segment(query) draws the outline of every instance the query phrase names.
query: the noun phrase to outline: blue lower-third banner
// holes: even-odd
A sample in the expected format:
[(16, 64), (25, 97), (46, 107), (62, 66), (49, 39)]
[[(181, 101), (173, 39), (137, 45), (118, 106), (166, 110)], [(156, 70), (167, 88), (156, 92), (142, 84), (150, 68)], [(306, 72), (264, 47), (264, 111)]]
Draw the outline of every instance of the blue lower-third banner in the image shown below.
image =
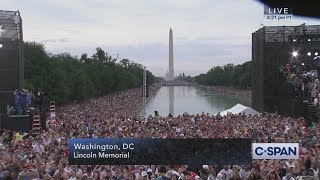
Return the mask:
[(119, 165), (156, 164), (170, 165), (179, 164), (197, 164), (201, 165), (206, 164), (229, 165), (245, 165), (251, 163), (252, 159), (251, 154), (251, 139), (175, 139), (131, 138), (106, 138), (104, 139), (81, 138), (77, 139), (69, 139), (69, 163), (73, 165), (81, 164), (82, 165), (102, 165), (106, 164), (111, 165)]

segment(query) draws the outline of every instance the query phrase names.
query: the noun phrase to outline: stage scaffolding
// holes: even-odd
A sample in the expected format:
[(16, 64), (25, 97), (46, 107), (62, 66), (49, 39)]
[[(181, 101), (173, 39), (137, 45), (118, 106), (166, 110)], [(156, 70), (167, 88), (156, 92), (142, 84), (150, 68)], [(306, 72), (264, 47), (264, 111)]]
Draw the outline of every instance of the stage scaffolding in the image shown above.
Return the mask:
[(23, 38), (22, 27), (22, 20), (19, 11), (8, 11), (0, 10), (0, 78), (0, 113), (5, 112), (7, 104), (12, 104), (13, 98), (13, 91), (18, 88), (23, 88), (24, 76)]
[[(22, 24), (22, 20), (19, 11), (6, 11), (0, 10), (0, 45), (1, 43), (0, 56), (2, 61), (0, 63), (0, 73), (5, 73), (2, 71), (17, 71), (18, 75), (19, 75), (18, 80), (18, 86), (14, 88), (19, 88), (23, 87), (24, 72), (23, 51), (23, 41)], [(9, 87), (5, 85), (1, 84), (0, 90), (10, 90), (15, 87)], [(15, 56), (18, 55), (18, 59), (12, 59), (11, 56)], [(6, 75), (11, 75), (10, 73)]]
[[(292, 105), (292, 97), (289, 97), (290, 93), (284, 93), (286, 88), (282, 73), (280, 74), (279, 68), (289, 63), (304, 63), (307, 65), (311, 65), (314, 57), (313, 52), (320, 52), (320, 25), (308, 25), (303, 24), (298, 26), (266, 26), (261, 28), (252, 34), (252, 62), (253, 68), (252, 75), (253, 79), (252, 96), (252, 104), (253, 108), (261, 112), (276, 112), (288, 114), (289, 110), (284, 110), (283, 106), (289, 106), (290, 101), (291, 115), (293, 112), (294, 105)], [(291, 54), (295, 51), (299, 54), (295, 57)], [(310, 56), (306, 55), (309, 51), (313, 54)], [(288, 104), (283, 103), (287, 100)]]

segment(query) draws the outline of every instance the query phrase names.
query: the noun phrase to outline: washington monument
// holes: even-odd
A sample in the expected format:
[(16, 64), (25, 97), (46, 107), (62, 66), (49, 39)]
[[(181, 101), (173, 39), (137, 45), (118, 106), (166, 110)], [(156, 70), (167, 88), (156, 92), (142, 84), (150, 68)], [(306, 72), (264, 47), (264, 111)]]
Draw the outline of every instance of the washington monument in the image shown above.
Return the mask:
[(171, 28), (170, 27), (169, 36), (169, 69), (168, 80), (174, 80), (174, 71), (173, 56), (173, 33)]

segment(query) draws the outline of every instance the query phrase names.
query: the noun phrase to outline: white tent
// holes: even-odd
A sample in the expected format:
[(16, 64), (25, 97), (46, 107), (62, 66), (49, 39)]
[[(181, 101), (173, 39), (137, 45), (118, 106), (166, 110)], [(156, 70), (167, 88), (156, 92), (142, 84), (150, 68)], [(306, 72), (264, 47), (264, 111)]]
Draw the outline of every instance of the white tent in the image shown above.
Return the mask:
[(251, 114), (252, 115), (256, 115), (260, 113), (256, 111), (250, 107), (245, 106), (241, 104), (238, 104), (236, 105), (231, 108), (221, 112), (220, 115), (223, 116), (227, 115), (228, 114), (239, 114), (239, 113), (247, 115)]

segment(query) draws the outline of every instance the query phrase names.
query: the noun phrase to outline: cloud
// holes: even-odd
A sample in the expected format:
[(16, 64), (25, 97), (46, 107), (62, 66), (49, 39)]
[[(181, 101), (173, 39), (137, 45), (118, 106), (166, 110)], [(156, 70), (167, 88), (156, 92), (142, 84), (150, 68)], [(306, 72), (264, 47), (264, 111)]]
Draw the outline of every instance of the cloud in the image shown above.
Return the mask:
[(193, 74), (205, 73), (213, 66), (229, 63), (240, 63), (251, 59), (251, 33), (260, 28), (260, 24), (269, 25), (298, 25), (303, 23), (310, 24), (319, 24), (317, 19), (308, 19), (296, 17), (290, 22), (266, 22), (263, 18), (263, 5), (257, 1), (247, 0), (226, 0), (217, 2), (212, 0), (144, 0), (135, 1), (129, 0), (50, 0), (44, 1), (32, 0), (1, 1), (1, 8), (9, 10), (20, 10), (23, 21), (24, 41), (36, 41), (44, 43), (48, 51), (55, 53), (69, 52), (75, 56), (84, 53), (93, 54), (96, 47), (101, 47), (112, 54), (119, 53), (120, 57), (128, 58), (145, 65), (158, 75), (164, 75), (168, 67), (168, 42), (169, 28), (173, 27), (174, 39), (174, 53), (176, 73), (183, 72)]
[(40, 42), (46, 44), (51, 43), (65, 43), (70, 41), (66, 38), (61, 38), (59, 39), (49, 39), (43, 40)]
[[(184, 40), (183, 43), (174, 44), (174, 56), (175, 70), (176, 74), (185, 73), (185, 74), (196, 75), (207, 72), (211, 67), (228, 63), (232, 63), (237, 64), (242, 63), (251, 59), (251, 46), (250, 42), (247, 44), (230, 44), (227, 39), (221, 38), (217, 41), (214, 41), (213, 38), (207, 37), (209, 38), (202, 37), (201, 40), (197, 39), (191, 40)], [(119, 53), (120, 58), (127, 58), (139, 63), (146, 65), (154, 74), (161, 76), (165, 74), (168, 68), (168, 44), (156, 43), (145, 43), (147, 44), (142, 44), (127, 46), (99, 46), (107, 52), (113, 54)], [(77, 45), (79, 46), (71, 46), (67, 45), (63, 47), (58, 47), (49, 45), (48, 51), (57, 52), (66, 51), (79, 56), (83, 53), (87, 53), (91, 56), (95, 51), (95, 47), (86, 46)], [(206, 39), (210, 39), (207, 42)]]

